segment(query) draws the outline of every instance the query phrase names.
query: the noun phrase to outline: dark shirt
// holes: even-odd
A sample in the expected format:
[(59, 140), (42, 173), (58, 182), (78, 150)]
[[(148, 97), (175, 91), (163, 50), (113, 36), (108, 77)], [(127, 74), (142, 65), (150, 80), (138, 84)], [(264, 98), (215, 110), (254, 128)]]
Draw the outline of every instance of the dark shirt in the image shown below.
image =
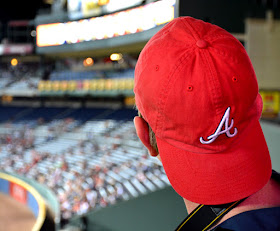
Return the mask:
[(274, 207), (272, 208), (258, 209), (241, 213), (230, 218), (222, 223), (213, 230), (217, 231), (227, 230), (230, 231), (280, 231), (280, 207)]

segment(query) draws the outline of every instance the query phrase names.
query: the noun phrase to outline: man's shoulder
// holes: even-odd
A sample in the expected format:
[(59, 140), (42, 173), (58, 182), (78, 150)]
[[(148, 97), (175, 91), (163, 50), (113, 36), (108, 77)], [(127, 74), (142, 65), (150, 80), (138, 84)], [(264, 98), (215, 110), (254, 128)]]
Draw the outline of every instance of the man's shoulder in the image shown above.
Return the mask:
[(271, 207), (273, 208), (268, 208), (253, 210), (241, 213), (230, 218), (219, 225), (215, 230), (216, 231), (228, 230), (237, 231), (245, 231), (249, 230), (260, 231), (276, 231), (280, 230), (280, 207)]

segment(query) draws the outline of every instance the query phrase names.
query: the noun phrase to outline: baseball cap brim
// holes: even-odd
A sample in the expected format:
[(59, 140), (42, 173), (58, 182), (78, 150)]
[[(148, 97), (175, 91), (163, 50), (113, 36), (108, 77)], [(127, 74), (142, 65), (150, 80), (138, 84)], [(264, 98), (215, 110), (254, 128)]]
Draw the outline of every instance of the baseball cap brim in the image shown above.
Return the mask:
[(262, 188), (268, 181), (271, 175), (271, 162), (269, 153), (259, 121), (251, 121), (249, 126), (239, 136), (230, 148), (220, 153), (210, 154), (205, 154), (195, 153), (175, 147), (159, 137), (156, 138), (160, 156), (167, 176), (172, 186), (178, 194), (187, 200), (201, 204), (212, 205), (229, 203), (241, 199), (245, 198), (253, 194)]

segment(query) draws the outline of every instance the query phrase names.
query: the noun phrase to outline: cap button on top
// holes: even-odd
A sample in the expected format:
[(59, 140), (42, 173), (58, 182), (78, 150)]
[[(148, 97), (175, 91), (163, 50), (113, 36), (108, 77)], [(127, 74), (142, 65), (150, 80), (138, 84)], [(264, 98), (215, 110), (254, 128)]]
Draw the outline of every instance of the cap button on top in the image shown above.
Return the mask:
[(202, 49), (207, 48), (208, 45), (206, 41), (202, 39), (198, 40), (196, 43), (197, 47), (201, 48)]

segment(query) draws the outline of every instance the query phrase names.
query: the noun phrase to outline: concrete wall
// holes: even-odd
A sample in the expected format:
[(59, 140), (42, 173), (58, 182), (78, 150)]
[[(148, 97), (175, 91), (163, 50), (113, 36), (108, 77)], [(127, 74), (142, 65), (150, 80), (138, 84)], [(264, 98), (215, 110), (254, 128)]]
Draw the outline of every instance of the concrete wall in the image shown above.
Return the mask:
[(280, 90), (280, 20), (273, 19), (272, 13), (267, 12), (267, 19), (252, 19), (250, 18), (246, 19), (246, 49), (250, 57), (256, 73), (259, 84), (259, 88), (265, 90)]

